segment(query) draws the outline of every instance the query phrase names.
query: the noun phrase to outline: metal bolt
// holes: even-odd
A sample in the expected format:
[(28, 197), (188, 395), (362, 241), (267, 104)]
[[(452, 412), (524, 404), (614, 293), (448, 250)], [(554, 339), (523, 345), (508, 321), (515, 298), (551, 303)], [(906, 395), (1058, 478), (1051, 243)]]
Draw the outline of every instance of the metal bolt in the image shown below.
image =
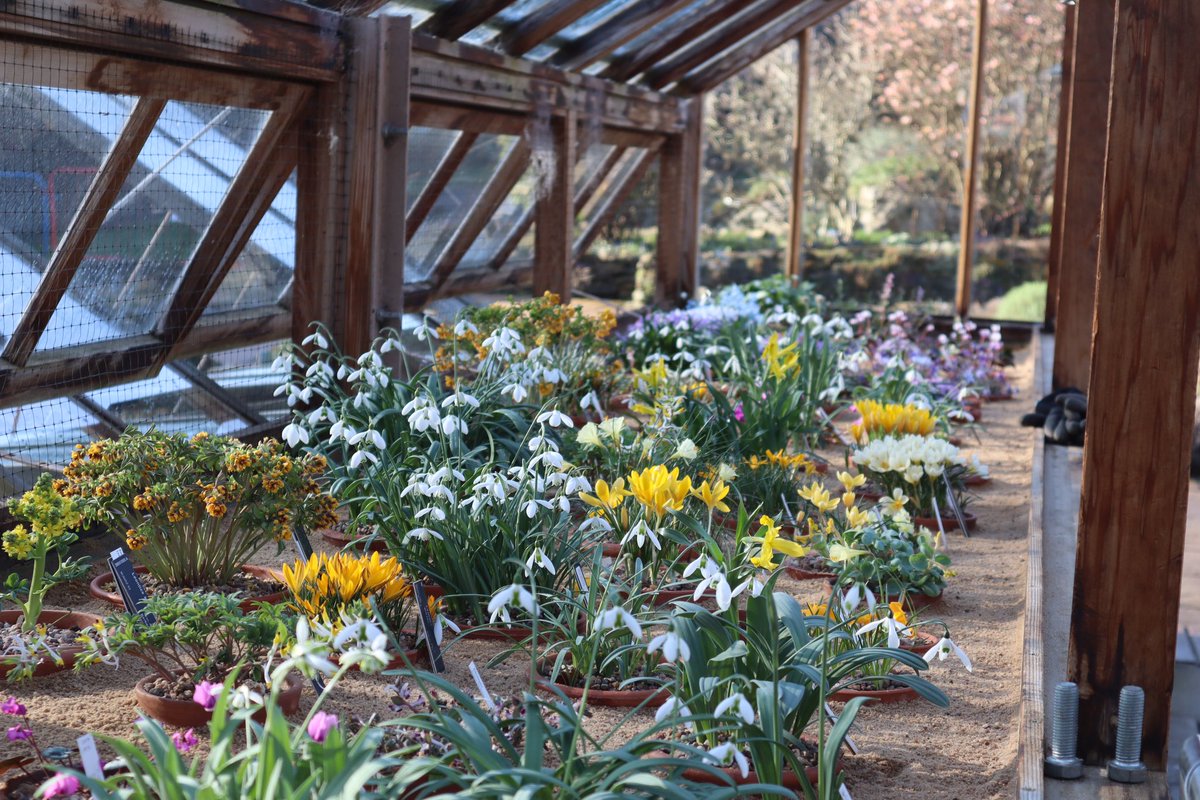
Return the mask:
[(1141, 759), (1144, 707), (1144, 690), (1131, 684), (1122, 688), (1119, 699), (1116, 752), (1116, 757), (1108, 762), (1108, 779), (1124, 783), (1140, 783), (1146, 781), (1147, 771)]
[(1045, 758), (1044, 767), (1045, 774), (1050, 777), (1062, 780), (1077, 779), (1083, 775), (1082, 760), (1076, 756), (1078, 732), (1078, 714), (1079, 694), (1077, 685), (1072, 682), (1060, 682), (1055, 689), (1052, 722), (1051, 755)]

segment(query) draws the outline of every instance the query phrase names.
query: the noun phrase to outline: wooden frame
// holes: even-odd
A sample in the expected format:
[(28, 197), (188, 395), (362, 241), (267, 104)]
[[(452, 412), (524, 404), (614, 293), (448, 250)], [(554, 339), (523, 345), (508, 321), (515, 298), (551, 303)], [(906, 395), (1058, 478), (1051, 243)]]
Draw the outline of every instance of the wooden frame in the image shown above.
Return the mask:
[(416, 28), (420, 33), (447, 39), (457, 39), (486, 22), (505, 9), (514, 4), (517, 0), (453, 0)]
[(429, 180), (417, 196), (407, 213), (406, 222), (406, 235), (408, 242), (426, 218), (455, 172), (469, 153), (480, 134), (469, 132), (460, 132), (433, 171)]
[(754, 0), (720, 0), (717, 5), (707, 8), (697, 5), (686, 15), (681, 15), (674, 31), (643, 45), (638, 49), (614, 58), (610, 64), (600, 75), (617, 82), (630, 80), (671, 56), (682, 51), (688, 45), (758, 1)]
[(534, 296), (540, 296), (546, 292), (555, 292), (564, 303), (570, 302), (575, 261), (572, 247), (576, 214), (574, 185), (574, 171), (577, 155), (578, 123), (573, 113), (552, 122), (554, 162), (547, 189), (539, 194), (535, 201), (535, 261), (532, 279)]
[(1064, 210), (1069, 144), (1072, 77), (1073, 73), (1076, 5), (1064, 6), (1064, 30), (1060, 90), (1051, 232), (1047, 268), (1047, 293), (1044, 317), (1045, 330), (1054, 331), (1057, 311), (1058, 276), (1061, 269)]
[(796, 76), (797, 83), (792, 154), (792, 192), (789, 219), (789, 231), (786, 267), (785, 272), (794, 280), (799, 280), (804, 270), (804, 241), (803, 237), (804, 215), (804, 194), (806, 170), (808, 97), (810, 60), (811, 29), (806, 29), (797, 37)]
[(963, 203), (960, 222), (960, 244), (957, 268), (955, 310), (959, 318), (967, 318), (970, 310), (975, 243), (976, 193), (979, 143), (979, 132), (983, 87), (983, 65), (985, 56), (988, 19), (988, 0), (976, 0), (972, 62), (972, 73), (968, 106), (965, 162), (963, 186)]
[(696, 292), (699, 282), (699, 200), (703, 138), (703, 96), (689, 101), (689, 119), (686, 133), (668, 138), (661, 153), (659, 180), (659, 206), (655, 295), (658, 304), (681, 305)]
[(692, 0), (642, 0), (637, 4), (630, 7), (600, 24), (585, 36), (563, 46), (550, 60), (555, 65), (568, 69), (579, 69), (604, 57), (664, 19), (687, 5)]
[(583, 16), (604, 4), (608, 0), (549, 0), (533, 13), (521, 21), (501, 32), (497, 42), (505, 53), (516, 56), (523, 55), (544, 42)]
[(655, 147), (646, 149), (630, 155), (623, 169), (614, 178), (607, 191), (598, 200), (583, 230), (577, 237), (573, 246), (576, 261), (584, 255), (615, 214), (622, 203), (640, 182), (652, 165), (661, 148)]

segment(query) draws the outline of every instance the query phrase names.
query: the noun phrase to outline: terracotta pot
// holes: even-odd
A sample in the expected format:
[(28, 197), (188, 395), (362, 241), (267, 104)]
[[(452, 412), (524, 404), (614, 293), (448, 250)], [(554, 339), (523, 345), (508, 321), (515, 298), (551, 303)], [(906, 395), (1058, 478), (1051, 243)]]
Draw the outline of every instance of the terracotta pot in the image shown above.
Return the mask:
[(857, 498), (869, 502), (876, 502), (884, 498), (883, 493), (871, 490), (858, 489), (855, 493)]
[(844, 689), (834, 692), (828, 699), (836, 701), (848, 701), (857, 697), (865, 697), (869, 699), (868, 704), (876, 702), (886, 704), (911, 701), (919, 697), (915, 689), (905, 686), (879, 690), (866, 690)]
[(949, 444), (955, 447), (962, 447), (963, 441), (960, 437), (956, 436), (948, 436), (946, 440)]
[(602, 557), (615, 558), (620, 557), (621, 547), (619, 543), (605, 542), (601, 544)]
[(902, 640), (900, 645), (901, 649), (913, 652), (918, 655), (923, 655), (935, 646), (940, 641), (940, 637), (918, 630), (915, 634), (912, 640)]
[[(664, 687), (650, 690), (609, 690), (589, 689), (587, 695), (588, 703), (593, 705), (626, 708), (642, 706), (653, 708), (662, 706), (671, 695)], [(570, 698), (579, 699), (583, 697), (583, 689), (552, 681), (538, 674), (534, 679), (537, 686), (543, 689), (554, 687)]]
[(986, 477), (978, 474), (971, 474), (964, 479), (964, 484), (968, 486), (976, 486), (974, 487), (983, 486), (989, 484), (992, 480), (990, 476)]
[(815, 572), (792, 566), (785, 566), (784, 568), (788, 576), (796, 580), (823, 580), (832, 579), (837, 577), (835, 573), (820, 571)]
[[(45, 609), (38, 615), (37, 623), (46, 626), (69, 630), (73, 629), (82, 630), (99, 622), (100, 618), (93, 614), (63, 610)], [(83, 647), (75, 646), (62, 647), (58, 652), (64, 662), (60, 666), (47, 656), (42, 656), (33, 672), (33, 678), (71, 669), (74, 665), (76, 657), (83, 651)], [(0, 623), (15, 623), (22, 617), (22, 612), (17, 610), (0, 611)], [(9, 672), (14, 668), (10, 665), (0, 665), (0, 680), (6, 679)]]
[(534, 633), (530, 627), (513, 625), (504, 627), (480, 626), (465, 628), (457, 638), (466, 640), (511, 642), (522, 642)]
[[(9, 772), (4, 780), (0, 784), (0, 800), (9, 800), (9, 798), (33, 798), (41, 784), (53, 777), (54, 773), (44, 768), (34, 768), (30, 763), (28, 773), (15, 769)], [(85, 797), (90, 795), (80, 794), (75, 797)]]
[[(918, 526), (923, 526), (935, 532), (938, 530), (937, 520), (933, 517), (913, 516), (913, 523)], [(951, 513), (941, 515), (942, 525), (945, 531), (957, 530), (959, 528), (958, 519)], [(963, 517), (968, 530), (975, 530), (978, 524), (978, 518), (972, 513), (967, 511), (963, 511)]]
[[(743, 778), (740, 769), (735, 765), (728, 767), (718, 767), (717, 769), (729, 777), (735, 785), (747, 785), (761, 782), (756, 773), (752, 770)], [(683, 770), (683, 777), (690, 781), (712, 785), (722, 785), (724, 782), (705, 771), (692, 768)], [(798, 776), (788, 768), (782, 772), (781, 781), (783, 786), (796, 792), (802, 792), (803, 786)], [(818, 778), (818, 770), (816, 766), (806, 766), (805, 771), (809, 784), (816, 787)], [(839, 757), (836, 768), (840, 772), (843, 768), (843, 760)]]
[[(661, 589), (654, 593), (651, 599), (655, 606), (665, 606), (680, 598), (692, 602), (697, 602), (692, 600), (695, 590), (694, 586), (693, 588), (675, 589)], [(714, 600), (716, 596), (715, 591), (711, 589), (707, 589), (702, 593), (698, 602), (709, 600)]]
[[(943, 592), (940, 592), (936, 595), (932, 596), (922, 593), (908, 593), (905, 603), (906, 609), (911, 612), (934, 605), (942, 599)], [(877, 596), (877, 602), (882, 604), (900, 601), (900, 595), (890, 595), (886, 597), (880, 597), (876, 588), (871, 589)], [(827, 583), (826, 597), (831, 596), (835, 581), (830, 579)]]
[(1012, 394), (1004, 394), (1000, 395), (994, 394), (984, 395), (982, 399), (987, 402), (999, 402), (1016, 400), (1016, 395)]
[[(115, 591), (109, 591), (103, 588), (105, 584), (114, 581), (111, 571), (105, 571), (96, 576), (90, 583), (88, 591), (91, 596), (124, 609), (124, 603), (119, 593)], [(281, 572), (275, 569), (254, 565), (243, 565), (241, 570), (262, 580), (282, 582), (284, 577)], [(257, 603), (279, 603), (283, 601), (286, 594), (285, 590), (265, 595), (244, 599), (238, 606), (244, 611), (252, 611)], [(143, 566), (137, 566), (134, 571), (139, 574), (148, 574), (148, 569)]]
[[(159, 697), (145, 690), (145, 685), (159, 676), (153, 674), (140, 679), (134, 687), (135, 698), (140, 709), (148, 716), (164, 724), (182, 728), (203, 728), (211, 719), (212, 713), (190, 699), (182, 699)], [(298, 711), (302, 687), (302, 683), (289, 676), (282, 691), (278, 696), (279, 705), (285, 714), (290, 715)], [(265, 721), (265, 710), (260, 710), (253, 717), (257, 722)]]
[[(320, 531), (323, 538), (332, 545), (342, 549), (352, 546), (356, 549), (363, 549), (362, 543), (365, 537), (351, 537), (344, 532), (329, 528), (325, 528)], [(368, 551), (383, 553), (387, 552), (387, 544), (377, 537), (372, 539)]]

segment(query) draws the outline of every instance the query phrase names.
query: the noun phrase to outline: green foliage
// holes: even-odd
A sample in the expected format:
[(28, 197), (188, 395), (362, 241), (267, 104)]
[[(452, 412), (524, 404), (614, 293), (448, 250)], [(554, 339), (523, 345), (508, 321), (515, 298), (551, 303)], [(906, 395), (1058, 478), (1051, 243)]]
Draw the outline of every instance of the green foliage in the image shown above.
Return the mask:
[(1008, 291), (1001, 299), (997, 308), (996, 316), (1001, 319), (1014, 320), (1041, 321), (1045, 314), (1047, 287), (1046, 281), (1029, 281)]

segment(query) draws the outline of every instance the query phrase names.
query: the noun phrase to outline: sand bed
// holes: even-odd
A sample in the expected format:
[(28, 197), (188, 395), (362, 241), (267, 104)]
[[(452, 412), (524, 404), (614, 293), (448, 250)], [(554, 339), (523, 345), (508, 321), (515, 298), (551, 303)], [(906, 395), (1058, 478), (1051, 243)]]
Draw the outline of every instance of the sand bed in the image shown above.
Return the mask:
[[(948, 540), (955, 573), (942, 602), (925, 614), (946, 620), (955, 638), (974, 659), (975, 673), (969, 674), (956, 662), (936, 663), (928, 675), (950, 695), (952, 706), (944, 711), (919, 701), (863, 709), (853, 734), (863, 754), (846, 758), (849, 788), (858, 800), (985, 798), (1006, 796), (1016, 757), (1024, 576), (1024, 547), (1029, 489), (1029, 433), (1016, 423), (1029, 398), (1032, 372), (1031, 353), (1021, 351), (1011, 377), (1022, 392), (1023, 401), (986, 404), (980, 445), (968, 434), (964, 449), (978, 453), (992, 469), (993, 482), (977, 491), (969, 508), (979, 516), (979, 530), (968, 540), (953, 532)], [(0, 689), (25, 701), (42, 745), (74, 746), (75, 738), (86, 731), (133, 737), (137, 714), (132, 685), (150, 670), (138, 660), (124, 659), (119, 670), (102, 665), (79, 674), (63, 673)], [(519, 655), (490, 670), (484, 665), (506, 647), (500, 642), (458, 641), (447, 647), (447, 679), (475, 691), (466, 665), (473, 659), (481, 669), (490, 691), (497, 695), (518, 693), (528, 686), (528, 659)], [(390, 677), (353, 674), (344, 681), (325, 706), (343, 717), (390, 719)], [(597, 735), (611, 730), (614, 744), (652, 722), (652, 713), (594, 707), (588, 725)], [(104, 614), (113, 608), (90, 598), (82, 585), (56, 588), (46, 605)], [(779, 585), (804, 600), (819, 599), (824, 587), (817, 581), (798, 582), (784, 577)], [(21, 752), (15, 744), (0, 740), (0, 759)], [(90, 544), (100, 565), (108, 541)], [(310, 705), (314, 695), (307, 686), (303, 709)], [(313, 541), (318, 549), (331, 549), (322, 541)], [(258, 559), (269, 566), (274, 559)]]

